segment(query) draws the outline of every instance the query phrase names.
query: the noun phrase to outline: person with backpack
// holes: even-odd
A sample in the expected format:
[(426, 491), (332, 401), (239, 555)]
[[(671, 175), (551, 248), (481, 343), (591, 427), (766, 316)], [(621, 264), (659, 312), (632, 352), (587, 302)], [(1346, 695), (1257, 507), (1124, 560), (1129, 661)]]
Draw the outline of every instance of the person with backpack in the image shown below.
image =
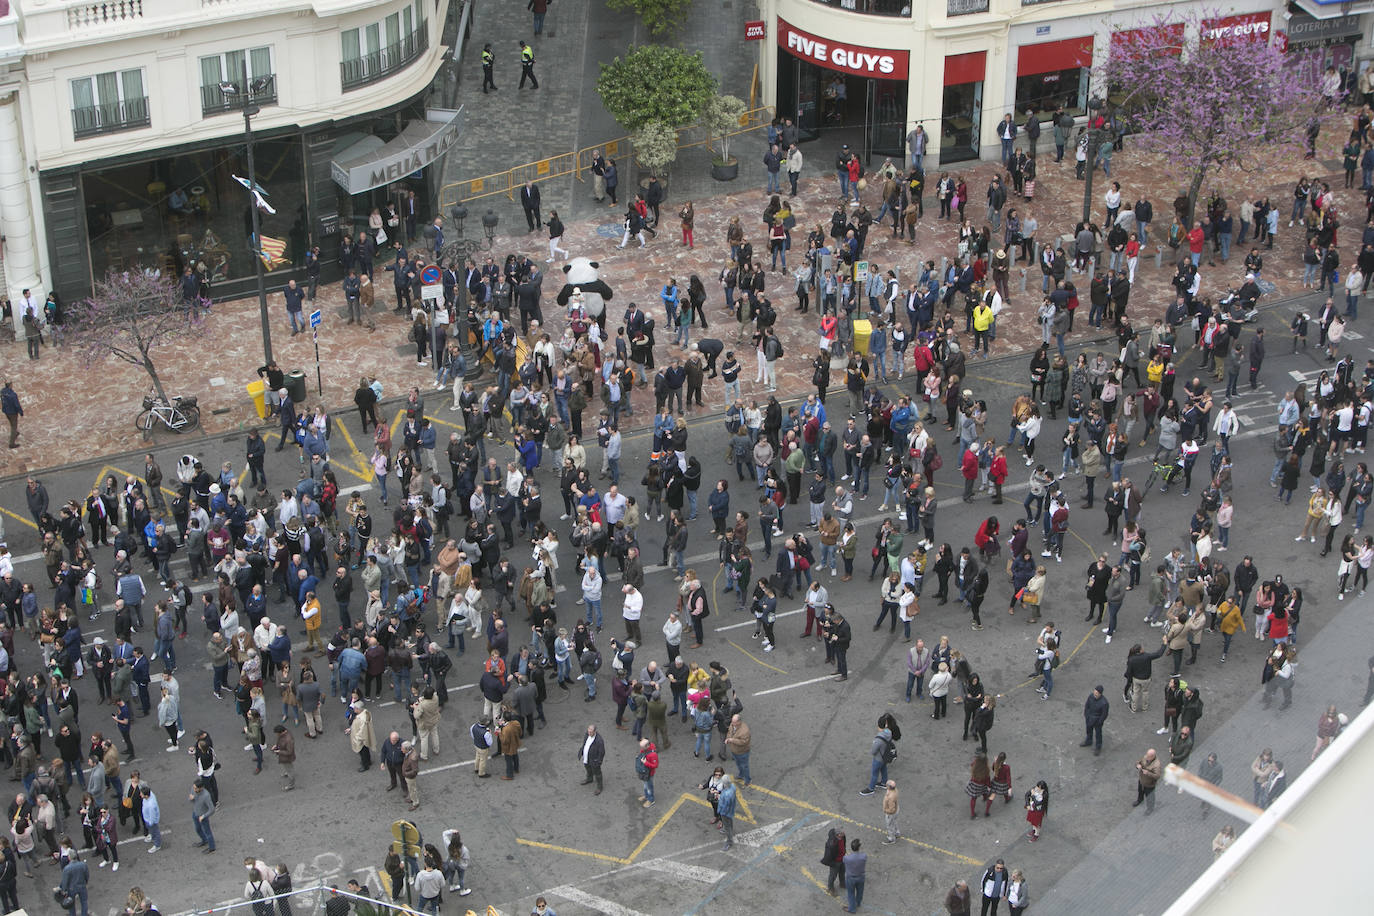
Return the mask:
[(639, 742), (639, 750), (635, 759), (635, 766), (636, 774), (642, 783), (644, 793), (637, 798), (646, 809), (653, 806), (655, 799), (654, 795), (653, 778), (659, 764), (659, 760), (656, 747), (648, 738), (641, 738)]
[(875, 788), (879, 781), (886, 783), (888, 779), (888, 766), (897, 758), (897, 751), (892, 731), (888, 728), (881, 728), (873, 739), (871, 751), (871, 766), (869, 785), (858, 793), (864, 797), (875, 795)]

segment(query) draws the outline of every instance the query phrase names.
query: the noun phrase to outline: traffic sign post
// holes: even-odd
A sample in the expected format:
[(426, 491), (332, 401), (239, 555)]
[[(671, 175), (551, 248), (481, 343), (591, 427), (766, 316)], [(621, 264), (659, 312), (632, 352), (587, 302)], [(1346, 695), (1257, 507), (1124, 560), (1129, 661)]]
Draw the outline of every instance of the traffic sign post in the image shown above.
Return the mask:
[(319, 329), (322, 324), (322, 309), (315, 309), (309, 315), (309, 319), (314, 345), (317, 376), (317, 392), (323, 396), (321, 365), (319, 347)]
[(443, 300), (444, 293), (438, 268), (431, 265), (422, 270), (421, 277), (424, 284), (421, 291), (422, 303), (429, 318), (430, 338), (430, 353), (437, 380), (443, 354), (438, 352), (438, 329), (435, 320), (439, 302)]

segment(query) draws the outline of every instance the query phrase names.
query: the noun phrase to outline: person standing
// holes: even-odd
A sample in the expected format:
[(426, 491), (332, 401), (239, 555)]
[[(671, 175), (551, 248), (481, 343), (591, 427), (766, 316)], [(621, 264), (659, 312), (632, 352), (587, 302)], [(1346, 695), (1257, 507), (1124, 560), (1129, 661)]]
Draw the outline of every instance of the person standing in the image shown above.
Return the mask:
[(944, 903), (949, 916), (971, 916), (971, 905), (970, 892), (967, 882), (961, 879), (957, 881), (947, 894)]
[(1153, 813), (1154, 807), (1154, 794), (1156, 786), (1162, 772), (1162, 765), (1154, 748), (1147, 750), (1144, 756), (1135, 765), (1138, 775), (1138, 796), (1132, 807), (1139, 806), (1143, 800), (1146, 804), (1146, 815)]
[(1044, 780), (1040, 780), (1026, 793), (1025, 802), (1027, 813), (1026, 818), (1030, 826), (1027, 837), (1033, 842), (1039, 839), (1044, 818), (1047, 814), (1049, 793), (1047, 784)]
[(520, 192), (520, 201), (527, 223), (529, 233), (543, 226), (540, 213), (541, 195), (538, 186), (531, 180), (526, 180)]
[(849, 913), (856, 913), (862, 902), (866, 877), (867, 854), (861, 851), (861, 839), (855, 838), (850, 843), (850, 852), (843, 857), (848, 906), (843, 909)]
[(999, 858), (994, 864), (986, 869), (981, 881), (982, 899), (981, 916), (996, 916), (1000, 902), (1007, 897), (1009, 886), (1009, 878), (1004, 861)]
[(494, 83), (493, 75), (494, 63), (494, 54), (490, 43), (486, 43), (481, 54), (481, 62), (483, 73), (483, 79), (482, 90), (483, 94), (487, 93), (489, 86), (491, 91), (497, 91), (498, 87)]
[(1104, 695), (1104, 689), (1102, 685), (1096, 685), (1084, 704), (1085, 738), (1080, 747), (1094, 746), (1094, 756), (1100, 756), (1102, 747), (1102, 727), (1108, 717), (1109, 711), (1109, 704)]
[(884, 845), (891, 845), (902, 837), (897, 820), (900, 809), (899, 802), (899, 791), (894, 780), (889, 779), (886, 783), (886, 789), (883, 799), (883, 809), (887, 838), (883, 841)]
[(605, 748), (604, 739), (598, 734), (595, 724), (589, 724), (579, 752), (579, 758), (583, 765), (587, 776), (580, 785), (590, 784), (594, 781), (596, 785), (593, 795), (600, 795), (603, 790), (603, 782), (602, 765), (605, 754)]
[(505, 759), (506, 772), (502, 779), (510, 782), (519, 772), (519, 754), (523, 729), (520, 721), (516, 718), (511, 718), (501, 726), (499, 738), (500, 744), (500, 751)]
[[(656, 748), (652, 742), (645, 738), (641, 738), (638, 745), (639, 750), (635, 760), (636, 774), (642, 782), (643, 793), (638, 799), (645, 809), (654, 805), (654, 795), (653, 778), (659, 764), (659, 760)], [(727, 838), (727, 849), (729, 843)]]
[(744, 786), (748, 787), (752, 784), (749, 765), (751, 742), (751, 730), (738, 713), (731, 716), (724, 743), (725, 748), (729, 750), (737, 767), (737, 778), (743, 781)]
[(24, 413), (17, 394), (14, 390), (10, 381), (6, 380), (0, 390), (0, 410), (4, 415), (9, 427), (9, 439), (8, 448), (13, 449), (18, 448), (18, 420)]
[(152, 792), (150, 786), (144, 785), (140, 789), (142, 819), (147, 832), (147, 836), (151, 838), (150, 854), (158, 852), (162, 846), (162, 837), (160, 829), (160, 809), (157, 798)]
[(734, 817), (737, 799), (737, 788), (732, 777), (728, 774), (722, 774), (720, 778), (720, 786), (716, 808), (718, 818), (725, 837), (723, 851), (728, 851), (734, 844)]
[(81, 906), (81, 916), (88, 916), (88, 886), (89, 872), (87, 864), (79, 858), (73, 855), (62, 868), (58, 892), (70, 900), (67, 910), (71, 916), (75, 916), (76, 903), (79, 898)]
[(533, 34), (537, 36), (542, 34), (543, 27), (548, 8), (549, 0), (529, 0), (527, 7), (532, 13), (533, 17)]
[(487, 771), (487, 765), (495, 739), (491, 727), (492, 722), (489, 716), (483, 715), (478, 722), (470, 727), (470, 735), (475, 749), (474, 772), (478, 778), (489, 778)]
[(200, 840), (195, 846), (203, 847), (206, 854), (216, 852), (215, 840), (210, 825), (210, 819), (215, 809), (215, 804), (202, 778), (197, 778), (193, 784), (193, 790), (189, 797), (192, 804), (192, 813), (193, 823)]
[(401, 774), (403, 787), (408, 797), (410, 811), (417, 810), (420, 804), (418, 781), (420, 758), (419, 750), (410, 740), (402, 743), (403, 758), (401, 765)]
[(296, 757), (294, 743), (294, 737), (284, 724), (277, 724), (273, 730), (276, 736), (275, 742), (271, 749), (275, 753), (278, 762), (282, 769), (283, 779), (282, 791), (289, 791), (294, 789), (294, 763)]
[[(826, 610), (830, 619), (829, 634), (829, 640), (832, 646), (837, 669), (835, 680), (844, 681), (848, 679), (847, 652), (851, 641), (852, 633), (850, 625), (843, 615), (836, 610), (832, 604), (826, 604)], [(870, 794), (873, 789), (870, 785)]]

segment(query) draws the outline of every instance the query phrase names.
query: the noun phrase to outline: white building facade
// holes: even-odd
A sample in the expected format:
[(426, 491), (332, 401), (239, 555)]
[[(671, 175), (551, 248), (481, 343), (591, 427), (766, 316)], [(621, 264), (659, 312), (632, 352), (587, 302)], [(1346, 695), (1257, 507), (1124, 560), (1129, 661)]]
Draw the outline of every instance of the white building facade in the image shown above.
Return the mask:
[(760, 55), (764, 94), (780, 115), (794, 117), (806, 139), (813, 139), (829, 128), (863, 128), (862, 153), (879, 156), (903, 154), (906, 135), (921, 123), (929, 137), (926, 167), (997, 155), (999, 122), (1010, 112), (1020, 126), (1032, 105), (1045, 118), (1060, 104), (1074, 116), (1084, 115), (1089, 98), (1107, 94), (1092, 78), (1093, 64), (1108, 56), (1114, 36), (1149, 26), (1166, 16), (1198, 18), (1207, 35), (1239, 35), (1281, 45), (1305, 67), (1345, 66), (1354, 70), (1368, 42), (1374, 2), (1333, 2), (1329, 0), (1189, 0), (1183, 3), (1148, 0), (767, 0), (760, 0), (765, 32)]
[(233, 176), (247, 176), (243, 99), (251, 103), (257, 178), (276, 214), (261, 212), (263, 237), (285, 241), (284, 259), (298, 265), (311, 244), (332, 262), (342, 234), (365, 222), (370, 209), (416, 191), (424, 208), (434, 163), (456, 136), (457, 117), (425, 108), (430, 85), (447, 52), (441, 40), (450, 0), (14, 0), (0, 2), (0, 118), (0, 231), (7, 292), (18, 316), (21, 289), (79, 299), (108, 269), (155, 269), (172, 276), (201, 263), (216, 297), (244, 291), (253, 275), (248, 194)]

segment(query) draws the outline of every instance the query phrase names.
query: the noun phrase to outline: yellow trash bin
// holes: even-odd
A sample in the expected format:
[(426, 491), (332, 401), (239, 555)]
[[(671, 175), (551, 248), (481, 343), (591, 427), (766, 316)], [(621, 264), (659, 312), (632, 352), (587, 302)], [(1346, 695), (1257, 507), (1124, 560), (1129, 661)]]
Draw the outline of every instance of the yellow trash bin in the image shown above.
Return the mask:
[(853, 351), (859, 355), (868, 355), (869, 340), (872, 332), (872, 326), (870, 321), (866, 319), (855, 319), (853, 323)]
[(268, 416), (268, 409), (265, 400), (265, 384), (263, 380), (258, 380), (247, 384), (246, 389), (253, 403), (255, 410), (260, 418), (265, 420)]

